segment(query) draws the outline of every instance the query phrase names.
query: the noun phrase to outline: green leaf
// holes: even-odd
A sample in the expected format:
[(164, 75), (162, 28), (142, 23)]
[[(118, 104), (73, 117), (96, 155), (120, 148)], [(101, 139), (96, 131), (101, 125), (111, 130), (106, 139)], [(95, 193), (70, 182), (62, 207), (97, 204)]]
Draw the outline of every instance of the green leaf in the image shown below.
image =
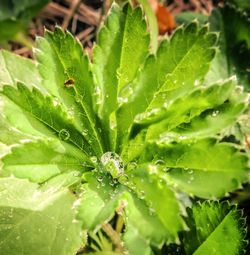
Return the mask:
[(173, 35), (169, 41), (165, 40), (161, 43), (157, 53), (156, 60), (153, 56), (149, 56), (144, 67), (130, 87), (132, 92), (127, 102), (119, 108), (116, 114), (117, 118), (117, 127), (118, 131), (117, 140), (117, 151), (122, 143), (125, 143), (136, 115), (146, 111), (150, 112), (153, 108), (159, 108), (163, 107), (164, 103), (169, 103), (169, 101), (182, 96), (188, 91), (192, 90), (196, 84), (200, 84), (208, 70), (209, 64), (213, 58), (215, 53), (214, 46), (216, 39), (215, 34), (207, 33), (207, 27), (198, 28), (197, 22), (193, 22), (186, 27), (179, 28)]
[(196, 19), (197, 19), (200, 24), (204, 24), (207, 23), (208, 19), (208, 17), (206, 15), (199, 13), (191, 11), (184, 11), (186, 12), (181, 12), (175, 15), (175, 19), (178, 24), (187, 24), (191, 22)]
[(103, 222), (108, 221), (114, 216), (115, 211), (124, 200), (123, 189), (113, 181), (111, 176), (107, 176), (88, 172), (83, 175), (83, 178), (86, 183), (82, 185), (83, 192), (82, 197), (78, 201), (79, 206), (77, 208), (78, 211), (77, 218), (80, 219), (83, 224), (83, 229), (92, 230), (97, 230), (101, 226)]
[(163, 133), (161, 136), (161, 142), (168, 143), (175, 141), (179, 141), (184, 139), (188, 139), (193, 140), (203, 139), (207, 137), (215, 137), (219, 135), (224, 129), (233, 125), (237, 119), (238, 116), (242, 113), (245, 108), (245, 103), (241, 102), (237, 104), (230, 102), (225, 102), (224, 104), (214, 109), (205, 111), (200, 115), (194, 118), (188, 123), (184, 123), (169, 132)]
[(156, 215), (169, 234), (170, 238), (173, 240), (177, 239), (177, 233), (184, 228), (183, 220), (180, 215), (180, 207), (177, 201), (174, 193), (172, 189), (167, 186), (166, 182), (162, 179), (158, 177), (158, 175), (153, 172), (150, 166), (148, 167), (140, 167), (128, 173), (129, 181), (128, 186), (138, 194), (139, 198), (144, 199), (148, 206), (149, 206), (149, 210), (153, 211)]
[(189, 217), (187, 221), (190, 231), (184, 234), (184, 244), (187, 255), (191, 254), (198, 255), (208, 255), (213, 254), (230, 255), (243, 254), (246, 243), (244, 240), (246, 234), (245, 221), (242, 217), (242, 212), (235, 207), (231, 207), (227, 202), (220, 203), (216, 202), (205, 202), (201, 204), (197, 203), (188, 212)]
[(87, 140), (94, 144), (97, 155), (102, 155), (102, 147), (100, 135), (98, 127), (99, 124), (93, 109), (93, 101), (92, 96), (94, 87), (92, 74), (90, 72), (89, 62), (87, 56), (84, 55), (82, 45), (68, 32), (64, 33), (60, 28), (56, 27), (54, 33), (46, 31), (45, 38), (39, 38), (37, 41), (36, 57), (39, 64), (38, 68), (42, 78), (42, 84), (50, 94), (54, 96), (63, 107), (73, 115), (77, 129), (84, 134)]
[(97, 102), (99, 110), (99, 115), (105, 124), (106, 131), (108, 131), (109, 121), (109, 115), (125, 100), (121, 94), (124, 87), (131, 82), (135, 77), (138, 70), (144, 62), (148, 52), (149, 38), (147, 31), (146, 23), (142, 16), (142, 11), (140, 8), (132, 9), (130, 5), (126, 5), (123, 9), (114, 4), (112, 8), (109, 16), (105, 24), (101, 29), (98, 35), (97, 45), (95, 46), (93, 60), (94, 63), (93, 70), (97, 83)]
[[(164, 168), (163, 176), (169, 184), (176, 188), (189, 194), (204, 198), (209, 198), (222, 197), (227, 193), (240, 187), (242, 182), (247, 181), (247, 174), (249, 170), (248, 165), (248, 157), (243, 153), (239, 152), (237, 148), (233, 145), (228, 143), (219, 143), (212, 139), (203, 139), (205, 140), (193, 141), (185, 140), (179, 143), (174, 143), (166, 145), (159, 145), (153, 144), (148, 146), (144, 154), (141, 159), (143, 162), (148, 161), (148, 162), (160, 160)], [(223, 180), (223, 184), (222, 186), (221, 180)]]
[[(148, 140), (157, 140), (163, 142), (167, 142), (172, 137), (171, 132), (175, 127), (177, 130), (179, 125), (183, 125), (180, 127), (191, 126), (194, 122), (194, 125), (201, 125), (197, 127), (201, 133), (202, 131), (202, 125), (204, 128), (205, 122), (198, 121), (203, 119), (205, 115), (211, 122), (211, 117), (215, 117), (213, 121), (218, 119), (218, 124), (211, 126), (206, 126), (207, 129), (212, 131), (207, 136), (215, 134), (213, 129), (217, 130), (218, 133), (229, 124), (233, 123), (237, 116), (245, 110), (247, 98), (246, 94), (236, 88), (235, 80), (231, 79), (221, 84), (216, 84), (206, 87), (194, 90), (193, 92), (174, 101), (168, 105), (165, 108), (157, 109), (156, 113), (151, 113), (151, 115), (145, 114), (138, 115), (138, 122), (144, 124), (142, 127), (151, 123), (158, 122), (158, 123), (152, 125), (148, 128), (147, 137)], [(224, 122), (223, 115), (225, 112), (227, 113), (226, 117), (227, 122)], [(233, 93), (239, 93), (237, 96), (237, 100), (234, 99)], [(186, 139), (187, 137), (183, 136), (179, 136), (179, 139)], [(217, 126), (222, 129), (216, 129)], [(179, 112), (175, 112), (177, 108)], [(197, 136), (198, 140), (201, 137)]]
[[(194, 117), (198, 115), (202, 112), (207, 109), (211, 109), (223, 103), (227, 100), (235, 86), (235, 81), (230, 80), (219, 84), (214, 84), (210, 86), (196, 89), (190, 93), (187, 93), (186, 95), (171, 102), (166, 103), (163, 107), (159, 108), (154, 108), (151, 112), (151, 114), (147, 113), (145, 114), (137, 115), (135, 121), (140, 124), (146, 124), (146, 125), (159, 122), (163, 120), (164, 130), (166, 131), (174, 127), (183, 122), (188, 122)], [(158, 124), (162, 126), (161, 122)], [(178, 112), (175, 111), (178, 109)]]
[(226, 78), (236, 74), (241, 84), (244, 85), (248, 91), (250, 87), (250, 65), (249, 61), (250, 55), (250, 33), (249, 26), (250, 24), (248, 16), (243, 14), (240, 9), (235, 8), (230, 5), (226, 4), (224, 8), (215, 9), (209, 19), (211, 26), (211, 30), (215, 31), (220, 32), (219, 44), (220, 46), (220, 52), (213, 61), (212, 66), (213, 68), (208, 75), (207, 79), (208, 81), (216, 79)]
[(62, 255), (75, 254), (82, 244), (80, 236), (81, 232), (81, 227), (80, 223), (74, 219), (74, 210), (72, 210), (72, 205), (74, 201), (73, 197), (68, 191), (64, 189), (57, 192), (53, 192), (49, 190), (43, 192), (39, 190), (37, 185), (31, 183), (26, 180), (21, 180), (13, 178), (0, 178), (0, 185), (0, 248), (2, 253), (12, 255), (21, 254), (19, 253), (30, 255), (35, 254), (39, 255), (62, 254)]
[[(162, 246), (163, 243), (167, 241), (169, 242), (174, 241), (170, 237), (168, 232), (165, 228), (162, 223), (157, 216), (146, 204), (143, 200), (138, 198), (135, 194), (130, 192), (129, 195), (127, 192), (127, 206), (124, 208), (125, 212), (125, 222), (128, 233), (125, 232), (124, 238), (125, 243), (130, 251), (136, 249), (136, 250), (145, 249), (148, 253), (149, 247), (131, 247), (135, 245), (135, 241), (137, 240), (140, 242), (146, 243), (147, 245)], [(129, 240), (132, 234), (137, 236), (134, 236), (135, 240)]]
[(138, 255), (142, 254), (147, 255), (153, 255), (153, 252), (151, 248), (150, 247), (149, 242), (142, 237), (136, 228), (135, 229), (133, 225), (128, 224), (126, 227), (126, 231), (123, 236), (124, 243), (127, 250), (128, 250), (130, 254)]
[[(6, 116), (11, 124), (22, 131), (30, 133), (34, 130), (34, 134), (42, 133), (42, 136), (46, 135), (52, 137), (56, 137), (73, 145), (82, 151), (87, 154), (93, 153), (88, 141), (84, 137), (80, 130), (76, 130), (75, 119), (68, 113), (63, 112), (57, 101), (53, 101), (52, 97), (50, 96), (45, 97), (39, 90), (34, 88), (31, 92), (25, 85), (18, 84), (16, 89), (10, 86), (4, 86), (2, 92), (3, 108)], [(27, 127), (23, 124), (27, 122)]]
[(151, 45), (152, 53), (156, 53), (158, 46), (158, 25), (156, 16), (152, 7), (148, 1), (146, 0), (138, 0), (138, 2), (142, 5), (143, 9), (145, 12), (147, 19), (150, 32), (151, 41)]
[(37, 141), (30, 141), (16, 147), (12, 147), (11, 152), (5, 156), (1, 159), (2, 163), (2, 170), (1, 175), (8, 175), (12, 174), (19, 178), (27, 178), (32, 181), (40, 183), (45, 181), (52, 177), (64, 172), (79, 170), (77, 171), (83, 171), (84, 167), (86, 170), (86, 164), (89, 160), (88, 158), (84, 158), (82, 153), (77, 149), (73, 146), (69, 144), (55, 140), (39, 140)]
[(26, 84), (30, 85), (28, 86), (40, 87), (41, 81), (40, 75), (39, 75), (36, 64), (31, 60), (14, 54), (3, 50), (1, 50), (0, 53), (0, 63), (1, 67), (0, 72), (0, 86), (5, 85), (13, 85), (17, 83), (15, 82), (20, 82)]

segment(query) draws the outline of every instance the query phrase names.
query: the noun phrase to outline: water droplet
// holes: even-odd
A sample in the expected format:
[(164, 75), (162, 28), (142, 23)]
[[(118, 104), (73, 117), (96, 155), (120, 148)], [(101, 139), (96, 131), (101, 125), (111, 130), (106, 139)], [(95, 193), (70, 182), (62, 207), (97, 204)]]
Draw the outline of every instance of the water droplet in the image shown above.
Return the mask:
[(149, 173), (152, 174), (156, 174), (157, 172), (157, 167), (154, 165), (149, 165)]
[(122, 175), (124, 171), (124, 167), (123, 162), (119, 156), (119, 155), (113, 152), (107, 152), (103, 154), (101, 158), (101, 162), (103, 165), (106, 171), (107, 171), (111, 174), (113, 178), (117, 178)]
[(131, 162), (129, 163), (128, 163), (127, 167), (127, 171), (129, 171), (133, 170), (137, 168), (137, 163), (135, 162)]
[(59, 105), (60, 104), (59, 99), (55, 97), (52, 102), (53, 102), (53, 104), (55, 107)]
[(165, 163), (165, 161), (160, 159), (156, 160), (154, 164), (157, 165), (164, 165)]
[(101, 182), (103, 181), (103, 177), (102, 176), (98, 176), (97, 179), (100, 183)]
[(200, 85), (200, 80), (196, 79), (194, 83), (195, 87), (196, 86)]
[(128, 183), (128, 176), (124, 174), (125, 175), (120, 176), (118, 180), (121, 184), (127, 185)]
[(81, 103), (83, 100), (83, 96), (78, 94), (76, 94), (75, 99), (76, 102)]
[(124, 97), (119, 97), (117, 98), (119, 106), (121, 106), (123, 104), (128, 102), (128, 98)]
[(95, 156), (93, 156), (89, 159), (93, 162), (92, 163), (96, 164), (97, 162), (97, 157)]
[(82, 132), (83, 137), (84, 136), (87, 136), (88, 134), (88, 129), (84, 129)]
[(219, 113), (218, 109), (217, 111), (216, 109), (214, 112), (213, 110), (212, 117), (216, 117)]
[(64, 141), (69, 139), (70, 138), (70, 134), (68, 130), (64, 129), (63, 129), (59, 131), (59, 135), (58, 133), (60, 139)]
[(188, 138), (185, 136), (179, 136), (179, 140), (184, 140)]

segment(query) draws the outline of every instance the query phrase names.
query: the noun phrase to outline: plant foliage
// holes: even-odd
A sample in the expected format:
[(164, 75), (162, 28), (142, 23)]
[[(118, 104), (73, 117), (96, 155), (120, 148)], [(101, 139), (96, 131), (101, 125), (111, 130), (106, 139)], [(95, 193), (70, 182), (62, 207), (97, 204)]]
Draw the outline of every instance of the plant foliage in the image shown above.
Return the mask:
[[(223, 131), (234, 125), (247, 106), (247, 95), (238, 85), (235, 77), (210, 83), (203, 82), (216, 52), (217, 35), (208, 31), (208, 26), (199, 26), (197, 22), (178, 28), (169, 40), (162, 41), (155, 55), (150, 52), (150, 39), (141, 8), (132, 9), (129, 4), (121, 8), (114, 4), (106, 21), (100, 30), (93, 54), (93, 62), (84, 54), (81, 44), (68, 33), (57, 27), (54, 32), (46, 31), (44, 38), (38, 38), (35, 51), (36, 62), (15, 56), (4, 51), (0, 52), (1, 69), (0, 74), (0, 116), (1, 120), (0, 145), (1, 164), (0, 193), (0, 250), (9, 255), (24, 254), (58, 254), (73, 255), (86, 244), (86, 234), (96, 232), (117, 213), (125, 222), (125, 230), (121, 237), (124, 242), (124, 249), (133, 255), (152, 254), (154, 249), (170, 243), (179, 242), (179, 232), (190, 230), (189, 234), (195, 241), (192, 247), (184, 240), (189, 255), (199, 246), (196, 254), (213, 254), (215, 247), (208, 242), (223, 241), (232, 236), (232, 241), (228, 242), (227, 254), (237, 254), (243, 247), (244, 232), (241, 217), (236, 210), (216, 203), (207, 203), (193, 207), (190, 219), (194, 219), (194, 225), (185, 222), (186, 207), (191, 204), (191, 196), (204, 199), (220, 198), (237, 189), (248, 179), (249, 170), (247, 153), (238, 146), (225, 140)], [(203, 228), (197, 237), (192, 233)], [(209, 236), (206, 243), (201, 242)], [(206, 223), (214, 227), (206, 227)]]

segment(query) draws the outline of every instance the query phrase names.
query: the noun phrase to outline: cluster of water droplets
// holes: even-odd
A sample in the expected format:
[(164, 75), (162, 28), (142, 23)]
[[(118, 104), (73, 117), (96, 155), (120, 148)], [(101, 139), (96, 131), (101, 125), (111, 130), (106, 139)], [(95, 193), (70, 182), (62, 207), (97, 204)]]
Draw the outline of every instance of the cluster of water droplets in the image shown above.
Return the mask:
[(101, 157), (101, 162), (106, 171), (110, 173), (113, 178), (117, 178), (123, 175), (124, 171), (124, 164), (119, 155), (114, 152), (105, 152)]

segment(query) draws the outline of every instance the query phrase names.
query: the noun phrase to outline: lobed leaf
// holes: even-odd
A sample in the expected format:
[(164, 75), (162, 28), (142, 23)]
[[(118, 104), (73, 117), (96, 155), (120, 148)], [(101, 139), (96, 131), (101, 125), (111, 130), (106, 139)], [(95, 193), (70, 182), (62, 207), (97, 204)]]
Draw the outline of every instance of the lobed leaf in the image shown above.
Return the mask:
[[(213, 59), (215, 52), (214, 47), (216, 40), (216, 35), (207, 32), (207, 27), (199, 29), (197, 23), (193, 22), (185, 28), (179, 28), (174, 34), (169, 41), (163, 41), (158, 50), (156, 58), (149, 56), (142, 71), (138, 75), (135, 81), (130, 85), (132, 93), (127, 102), (116, 111), (118, 132), (117, 141), (117, 151), (122, 143), (126, 141), (132, 125), (137, 114), (149, 111), (155, 108), (161, 108), (165, 103), (175, 99), (176, 97), (180, 97), (188, 91), (192, 90), (196, 83), (200, 84), (208, 70), (209, 64)], [(198, 56), (198, 61), (193, 61)], [(179, 49), (177, 52), (175, 49)]]
[(189, 213), (188, 225), (191, 231), (184, 234), (184, 244), (187, 255), (191, 254), (198, 255), (218, 254), (227, 255), (243, 254), (244, 247), (246, 243), (244, 240), (246, 231), (245, 228), (245, 221), (242, 217), (242, 212), (235, 207), (231, 207), (227, 202), (220, 203), (216, 202), (205, 202), (201, 204), (197, 203), (188, 211)]
[(33, 184), (27, 181), (13, 178), (0, 178), (0, 185), (0, 248), (2, 253), (11, 255), (20, 254), (36, 254), (40, 255), (59, 254), (66, 255), (75, 253), (82, 244), (81, 237), (81, 223), (75, 220), (74, 210), (72, 210), (72, 205), (74, 201), (73, 196), (66, 190), (61, 190), (53, 193), (51, 190), (39, 191), (37, 184)]
[(184, 228), (184, 224), (180, 215), (180, 207), (173, 191), (167, 184), (163, 179), (159, 178), (156, 173), (150, 173), (150, 167), (140, 167), (140, 166), (136, 169), (128, 172), (128, 176), (129, 182), (128, 186), (138, 194), (139, 198), (143, 199), (149, 207), (149, 210), (156, 214), (157, 217), (162, 224), (168, 234), (170, 239), (175, 240), (177, 237), (177, 233)]
[(25, 132), (37, 135), (42, 133), (42, 136), (58, 137), (57, 138), (70, 143), (82, 151), (87, 154), (93, 153), (93, 149), (89, 146), (89, 142), (84, 137), (84, 132), (82, 135), (81, 130), (76, 130), (75, 119), (70, 114), (63, 111), (57, 101), (53, 101), (51, 96), (44, 97), (42, 93), (37, 89), (30, 90), (22, 84), (18, 84), (16, 89), (11, 86), (4, 86), (2, 92), (3, 107), (5, 115), (10, 123), (18, 129)]
[[(233, 145), (228, 143), (219, 143), (212, 139), (202, 139), (204, 140), (193, 141), (185, 140), (179, 143), (175, 143), (163, 145), (159, 145), (153, 144), (148, 146), (141, 160), (150, 162), (160, 160), (164, 168), (165, 173), (163, 175), (169, 184), (191, 195), (195, 195), (199, 197), (206, 198), (222, 197), (227, 193), (240, 187), (241, 183), (247, 181), (247, 173), (249, 172), (247, 156), (243, 153), (239, 152), (237, 148)], [(222, 186), (221, 180), (223, 180), (223, 184)]]
[(105, 221), (109, 221), (114, 215), (116, 208), (118, 208), (124, 199), (123, 196), (123, 189), (118, 185), (114, 183), (111, 177), (99, 175), (94, 173), (84, 173), (83, 177), (86, 182), (82, 187), (84, 191), (83, 192), (82, 196), (79, 200), (79, 205), (77, 208), (78, 212), (77, 214), (77, 218), (80, 219), (83, 225), (83, 229), (90, 230), (97, 230)]
[(2, 163), (1, 171), (0, 173), (5, 176), (13, 174), (15, 176), (19, 178), (26, 178), (31, 181), (40, 183), (45, 181), (49, 179), (54, 176), (58, 175), (65, 172), (76, 171), (83, 171), (84, 167), (86, 169), (89, 159), (83, 155), (80, 151), (73, 146), (66, 143), (55, 140), (39, 140), (35, 141), (30, 141), (16, 147), (12, 147), (11, 152), (5, 156), (1, 159)]
[(45, 38), (39, 38), (37, 41), (37, 48), (35, 51), (35, 55), (39, 64), (38, 66), (40, 74), (42, 78), (42, 84), (51, 95), (68, 111), (74, 116), (75, 124), (77, 128), (80, 132), (84, 133), (87, 140), (94, 144), (97, 155), (102, 155), (103, 146), (99, 131), (99, 123), (94, 112), (92, 95), (94, 91), (93, 78), (91, 73), (88, 59), (83, 52), (82, 45), (68, 32), (64, 33), (60, 28), (56, 27), (54, 33), (46, 31)]
[[(250, 75), (249, 71), (250, 67), (249, 61), (250, 53), (250, 48), (249, 13), (237, 7), (237, 5), (246, 7), (247, 10), (247, 3), (243, 4), (238, 0), (236, 5), (235, 1), (234, 1), (228, 1), (224, 7), (215, 9), (209, 19), (211, 26), (212, 31), (220, 32), (219, 42), (220, 50), (216, 57), (212, 63), (211, 70), (208, 74), (206, 80), (208, 81), (225, 78), (235, 75), (241, 84), (249, 91), (250, 85)], [(230, 23), (230, 26), (226, 25)], [(231, 2), (234, 4), (229, 4)]]

